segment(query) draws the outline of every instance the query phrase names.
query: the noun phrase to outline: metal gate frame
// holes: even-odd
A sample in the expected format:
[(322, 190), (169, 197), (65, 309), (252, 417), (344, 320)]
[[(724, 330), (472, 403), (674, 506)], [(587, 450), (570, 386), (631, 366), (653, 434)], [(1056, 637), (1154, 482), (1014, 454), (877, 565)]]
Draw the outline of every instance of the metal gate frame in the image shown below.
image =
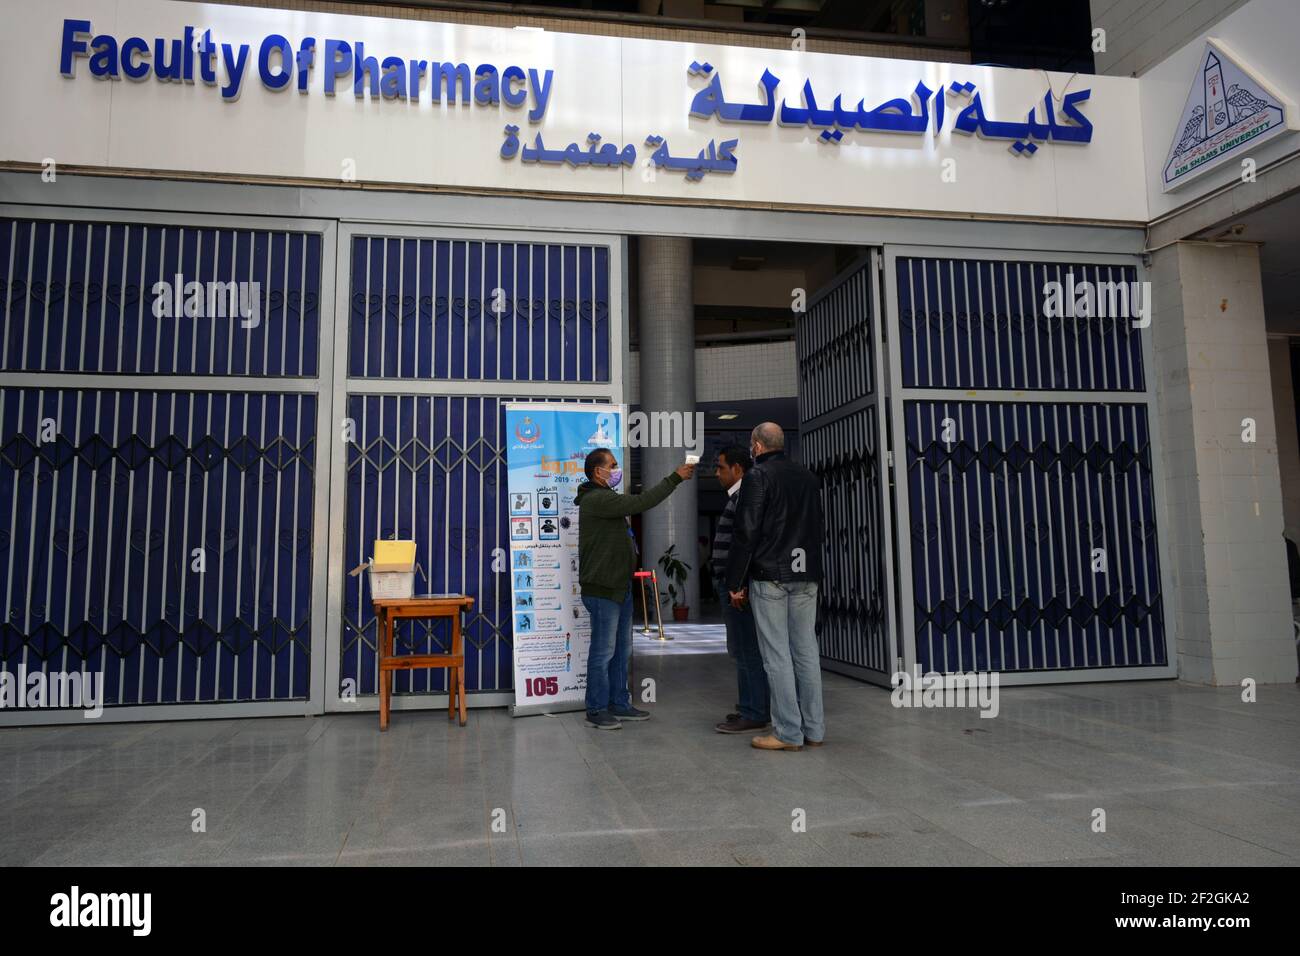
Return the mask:
[[(333, 368), (336, 318), (335, 287), (331, 273), (335, 266), (336, 226), (334, 220), (306, 218), (275, 218), (254, 216), (140, 211), (97, 207), (64, 207), (0, 204), (0, 216), (41, 221), (165, 226), (191, 229), (208, 228), (287, 230), (321, 235), (322, 246), (318, 357), (316, 376), (284, 377), (170, 375), (88, 372), (4, 372), (5, 385), (17, 387), (181, 392), (267, 392), (316, 395), (317, 409), (312, 522), (311, 655), (308, 698), (294, 700), (130, 705), (106, 708), (96, 722), (119, 722), (211, 718), (309, 715), (321, 712), (320, 693), (325, 676), (326, 631), (318, 623), (326, 621), (326, 540), (328, 535), (330, 482), (323, 480), (331, 453), (332, 390), (327, 370)], [(0, 727), (86, 723), (81, 711), (24, 709), (0, 713)]]
[[(469, 228), (399, 224), (384, 221), (340, 220), (335, 248), (333, 302), (349, 303), (351, 278), (350, 257), (354, 237), (371, 237), (599, 245), (607, 246), (610, 266), (610, 381), (606, 383), (566, 383), (533, 381), (352, 378), (348, 376), (348, 311), (340, 307), (334, 310), (334, 339), (346, 344), (332, 351), (332, 406), (340, 411), (330, 422), (329, 495), (335, 515), (330, 516), (328, 543), (328, 603), (325, 615), (325, 667), (320, 699), (324, 712), (374, 712), (380, 708), (377, 695), (364, 695), (348, 701), (341, 697), (339, 653), (342, 639), (345, 562), (344, 548), (347, 465), (345, 444), (339, 439), (337, 423), (350, 396), (474, 396), (519, 397), (522, 391), (539, 400), (577, 398), (613, 403), (623, 402), (628, 360), (624, 345), (628, 342), (627, 273), (627, 237), (622, 235), (487, 228)], [(393, 695), (390, 707), (395, 710), (445, 709), (448, 698), (446, 693)], [(468, 693), (468, 706), (481, 707), (502, 706), (514, 703), (513, 691)]]
[[(1159, 479), (1163, 466), (1152, 334), (1141, 334), (1145, 389), (1141, 391), (1038, 391), (903, 387), (896, 261), (901, 257), (945, 258), (1007, 262), (1033, 262), (1135, 266), (1139, 282), (1149, 278), (1141, 259), (1132, 255), (900, 245), (884, 245), (883, 274), (877, 273), (884, 300), (883, 327), (889, 358), (884, 397), (889, 406), (889, 485), (894, 489), (897, 514), (910, 515), (906, 455), (897, 454), (905, 435), (904, 402), (908, 400), (1023, 402), (1028, 398), (1048, 405), (1076, 402), (1114, 403), (1120, 394), (1126, 403), (1146, 406), (1152, 458), (1153, 496), (1157, 526), (1167, 530), (1168, 506), (1164, 485)], [(1178, 676), (1171, 602), (1173, 587), (1168, 534), (1157, 536), (1157, 552), (1159, 556), (1166, 664), (1119, 668), (1083, 668), (1057, 671), (999, 672), (1002, 685), (1100, 682), (1171, 678)], [(895, 625), (903, 647), (898, 669), (912, 673), (917, 661), (914, 606), (911, 575), (912, 560), (910, 535), (898, 533), (898, 521), (894, 521), (898, 618)]]
[[(317, 399), (312, 528), (310, 678), (306, 700), (132, 705), (106, 708), (97, 722), (115, 722), (242, 717), (314, 715), (329, 712), (377, 711), (377, 697), (361, 696), (354, 702), (341, 699), (339, 683), (344, 567), (346, 448), (336, 426), (349, 395), (454, 396), (518, 396), (522, 391), (537, 399), (579, 398), (605, 402), (622, 402), (628, 367), (627, 237), (618, 234), (415, 225), (381, 220), (347, 220), (130, 210), (106, 207), (0, 204), (0, 216), (54, 222), (80, 222), (206, 228), (286, 230), (321, 236), (318, 362), (314, 377), (214, 376), (63, 372), (5, 372), (5, 384), (12, 387), (217, 392), (266, 392), (314, 395)], [(607, 247), (610, 266), (610, 381), (606, 383), (523, 382), (464, 380), (348, 378), (347, 372), (348, 310), (352, 238), (358, 235), (436, 239), (599, 245)], [(0, 713), (0, 727), (85, 723), (80, 711), (25, 709)], [(448, 699), (446, 694), (402, 695), (391, 702), (395, 710), (441, 709)], [(514, 702), (511, 692), (483, 692), (469, 697), (472, 706), (498, 706)]]
[[(889, 465), (893, 455), (889, 432), (887, 363), (885, 359), (887, 340), (881, 288), (879, 278), (883, 263), (883, 251), (876, 246), (838, 272), (807, 305), (805, 316), (826, 299), (841, 289), (846, 281), (865, 269), (870, 299), (869, 336), (876, 385), (874, 399), (879, 467), (878, 482), (882, 545), (887, 551), (882, 557), (884, 618), (889, 633), (886, 638), (886, 651), (899, 657), (898, 604), (898, 576), (895, 564), (897, 534), (892, 489), (893, 473)], [(847, 662), (829, 659), (822, 655), (822, 665), (824, 669), (882, 686), (890, 686), (891, 673)], [(802, 420), (803, 399), (800, 395), (800, 441), (806, 450), (808, 432), (834, 421), (834, 417), (843, 411), (843, 405), (806, 422)], [(869, 398), (851, 402), (851, 411), (870, 404)], [(797, 336), (807, 333), (802, 322), (795, 332)]]

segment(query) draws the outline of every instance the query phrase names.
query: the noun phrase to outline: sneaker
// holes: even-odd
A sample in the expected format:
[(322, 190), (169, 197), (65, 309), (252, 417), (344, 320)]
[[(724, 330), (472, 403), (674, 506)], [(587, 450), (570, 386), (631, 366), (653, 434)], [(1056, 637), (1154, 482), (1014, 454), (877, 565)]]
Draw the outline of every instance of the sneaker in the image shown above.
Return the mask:
[(611, 707), (608, 712), (609, 715), (620, 721), (640, 721), (647, 720), (652, 716), (648, 711), (640, 710), (630, 705), (626, 708), (621, 708)]
[(584, 722), (586, 726), (601, 730), (612, 730), (621, 729), (621, 722), (603, 711), (595, 713), (588, 713)]
[(742, 717), (737, 718), (715, 725), (715, 730), (720, 733), (727, 734), (739, 734), (764, 729), (768, 726), (767, 722), (761, 721), (749, 720)]

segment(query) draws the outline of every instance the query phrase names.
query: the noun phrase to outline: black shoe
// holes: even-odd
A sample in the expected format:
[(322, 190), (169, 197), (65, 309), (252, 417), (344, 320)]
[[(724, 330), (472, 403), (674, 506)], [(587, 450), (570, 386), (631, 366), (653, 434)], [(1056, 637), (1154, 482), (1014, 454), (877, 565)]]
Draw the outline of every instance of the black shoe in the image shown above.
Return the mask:
[(763, 730), (768, 726), (768, 722), (748, 720), (742, 717), (715, 725), (715, 730), (720, 733), (729, 734), (751, 733)]
[(588, 713), (584, 722), (586, 726), (601, 730), (614, 730), (621, 729), (621, 722), (608, 714), (610, 713), (603, 711), (596, 713)]
[(617, 708), (611, 707), (606, 713), (620, 721), (641, 721), (648, 720), (651, 715), (648, 711), (640, 710), (630, 705), (626, 708)]

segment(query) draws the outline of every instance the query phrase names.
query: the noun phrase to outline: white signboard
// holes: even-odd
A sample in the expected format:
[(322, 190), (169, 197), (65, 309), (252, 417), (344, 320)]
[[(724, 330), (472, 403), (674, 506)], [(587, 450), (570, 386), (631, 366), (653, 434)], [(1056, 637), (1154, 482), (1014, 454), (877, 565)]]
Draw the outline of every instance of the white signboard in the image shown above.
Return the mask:
[(39, 170), (42, 164), (192, 175), (216, 174), (345, 185), (426, 186), (680, 202), (1145, 222), (1147, 201), (1139, 155), (1142, 132), (1137, 80), (944, 63), (662, 41), (162, 0), (44, 0), (9, 8), (0, 37), (0, 81), (9, 92), (0, 129), (0, 161)]
[(1295, 128), (1295, 108), (1262, 79), (1252, 72), (1220, 40), (1208, 39), (1163, 167), (1162, 188), (1167, 192), (1228, 161), (1234, 161), (1264, 142)]

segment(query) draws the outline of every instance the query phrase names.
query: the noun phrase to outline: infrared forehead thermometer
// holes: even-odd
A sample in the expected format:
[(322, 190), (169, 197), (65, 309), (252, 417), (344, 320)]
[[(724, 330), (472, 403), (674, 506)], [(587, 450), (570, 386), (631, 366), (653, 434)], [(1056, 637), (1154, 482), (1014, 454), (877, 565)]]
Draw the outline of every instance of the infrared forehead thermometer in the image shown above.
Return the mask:
[(685, 457), (685, 465), (697, 465), (700, 460), (700, 456), (696, 454), (687, 454)]

